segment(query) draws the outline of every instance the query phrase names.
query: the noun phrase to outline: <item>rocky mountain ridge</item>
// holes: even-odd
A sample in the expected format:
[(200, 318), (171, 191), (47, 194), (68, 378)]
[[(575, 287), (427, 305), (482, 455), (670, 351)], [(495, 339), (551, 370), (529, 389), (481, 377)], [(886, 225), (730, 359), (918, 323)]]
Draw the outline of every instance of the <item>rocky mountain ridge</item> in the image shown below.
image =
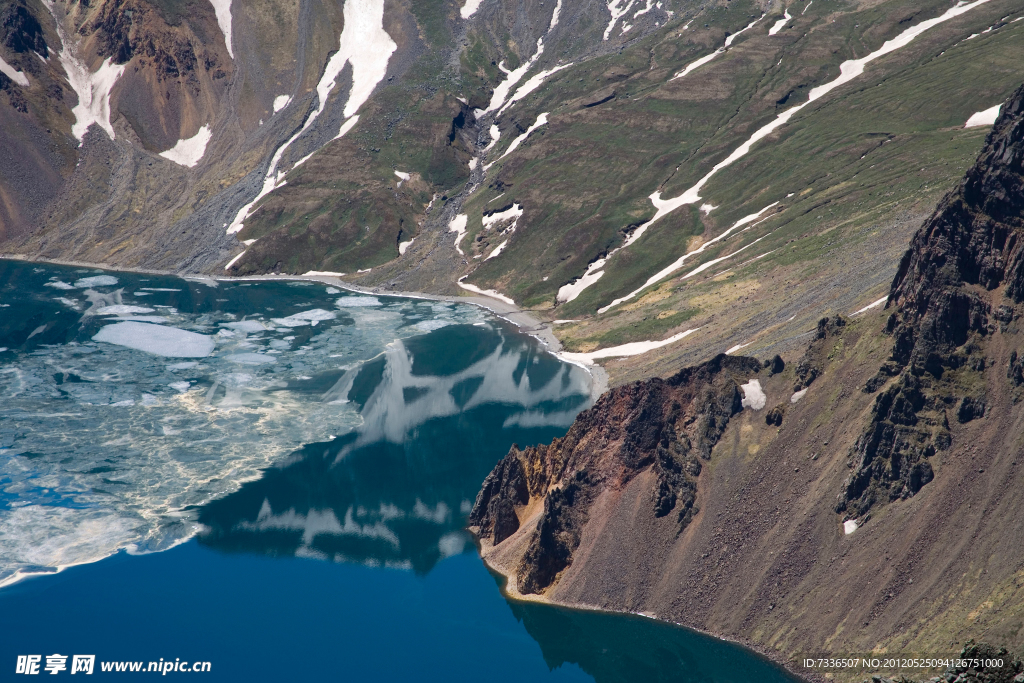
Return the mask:
[(787, 659), (809, 652), (940, 652), (974, 637), (1020, 649), (1024, 609), (1024, 541), (1021, 537), (1024, 425), (1018, 383), (1020, 238), (1024, 233), (1024, 86), (1012, 95), (976, 163), (912, 240), (891, 287), (887, 311), (822, 320), (804, 355), (787, 363), (723, 355), (664, 380), (649, 380), (617, 387), (578, 419), (565, 438), (546, 446), (512, 450), (485, 481), (470, 518), (489, 564), (507, 576), (509, 593), (560, 603), (642, 613), (742, 640)]

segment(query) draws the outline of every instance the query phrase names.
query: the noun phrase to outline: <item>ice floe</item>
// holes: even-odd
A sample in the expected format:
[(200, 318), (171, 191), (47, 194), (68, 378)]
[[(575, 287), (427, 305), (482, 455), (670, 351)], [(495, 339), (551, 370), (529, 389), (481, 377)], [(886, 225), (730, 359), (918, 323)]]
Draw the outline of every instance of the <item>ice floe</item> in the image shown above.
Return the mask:
[(156, 310), (153, 308), (129, 305), (114, 305), (102, 307), (94, 312), (98, 315), (122, 315), (140, 313), (150, 313)]
[(97, 276), (92, 276), (78, 279), (74, 284), (74, 288), (84, 288), (104, 286), (112, 286), (117, 284), (118, 280), (116, 277), (107, 275), (101, 275)]
[(380, 301), (377, 297), (371, 296), (349, 296), (336, 300), (335, 305), (339, 308), (356, 308), (375, 307), (381, 305)]
[(769, 30), (769, 35), (771, 36), (775, 35), (782, 30), (792, 17), (789, 13), (787, 8), (784, 12), (783, 18), (777, 21)]
[(577, 362), (592, 366), (597, 359), (636, 356), (674, 343), (698, 331), (701, 328), (694, 328), (677, 334), (661, 341), (652, 341), (634, 342), (586, 353), (571, 353), (565, 352), (557, 354), (559, 358), (572, 362)]
[(983, 126), (990, 126), (994, 124), (998, 118), (1002, 104), (998, 104), (990, 108), (973, 114), (965, 123), (964, 128), (978, 127)]
[(212, 135), (209, 125), (203, 125), (193, 137), (179, 140), (174, 147), (159, 154), (161, 156), (180, 165), (193, 168), (204, 156), (206, 147)]
[(241, 321), (227, 322), (219, 324), (223, 327), (238, 331), (249, 333), (257, 333), (266, 331), (274, 328), (258, 320), (245, 320)]
[(63, 281), (52, 281), (44, 284), (44, 286), (53, 288), (61, 290), (72, 290), (76, 287)]
[(746, 408), (750, 408), (756, 411), (764, 408), (766, 404), (767, 398), (758, 379), (751, 379), (745, 384), (739, 387), (744, 395), (740, 404)]
[(274, 324), (279, 326), (291, 328), (310, 325), (315, 326), (322, 321), (335, 319), (337, 315), (333, 312), (317, 308), (305, 311), (283, 318), (275, 318), (271, 319)]
[(225, 43), (229, 56), (234, 60), (232, 38), (231, 0), (210, 0), (215, 12), (218, 24), (224, 36)]
[(250, 352), (251, 353), (231, 354), (224, 356), (224, 359), (230, 362), (246, 365), (258, 365), (277, 362), (276, 358), (272, 355)]
[(460, 214), (453, 218), (448, 227), (449, 231), (456, 233), (455, 241), (454, 244), (455, 248), (460, 255), (465, 255), (460, 245), (461, 240), (465, 236), (468, 220), (468, 216), (465, 214)]
[(7, 76), (17, 84), (23, 87), (29, 87), (30, 83), (26, 75), (21, 71), (15, 69), (0, 56), (0, 72)]
[(212, 337), (172, 327), (139, 322), (119, 322), (102, 328), (97, 334), (93, 336), (93, 340), (122, 346), (166, 357), (205, 357), (213, 352), (215, 345)]

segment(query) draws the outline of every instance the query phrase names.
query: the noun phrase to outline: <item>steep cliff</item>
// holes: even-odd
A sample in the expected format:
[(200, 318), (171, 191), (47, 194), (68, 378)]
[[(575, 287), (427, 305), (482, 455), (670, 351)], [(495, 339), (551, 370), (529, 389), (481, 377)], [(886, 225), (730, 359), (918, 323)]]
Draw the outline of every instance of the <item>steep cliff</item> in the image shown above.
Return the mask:
[(471, 517), (488, 563), (509, 577), (508, 591), (544, 600), (643, 613), (746, 641), (790, 659), (801, 653), (956, 652), (971, 637), (1019, 649), (1024, 643), (1024, 415), (1021, 405), (1020, 319), (1024, 297), (1024, 86), (1007, 103), (975, 165), (914, 237), (894, 279), (885, 311), (821, 320), (802, 356), (786, 364), (723, 356), (665, 379), (618, 387), (580, 417), (565, 438), (550, 445), (511, 451), (484, 483)]

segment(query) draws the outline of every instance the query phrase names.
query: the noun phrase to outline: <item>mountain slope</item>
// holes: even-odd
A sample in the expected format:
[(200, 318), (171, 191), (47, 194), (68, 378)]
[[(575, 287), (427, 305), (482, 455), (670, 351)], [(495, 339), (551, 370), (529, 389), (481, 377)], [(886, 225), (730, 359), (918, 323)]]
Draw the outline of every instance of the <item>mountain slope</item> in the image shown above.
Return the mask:
[(552, 601), (648, 614), (754, 644), (788, 659), (807, 653), (954, 653), (971, 637), (1019, 649), (1024, 643), (1024, 509), (1017, 495), (1024, 485), (1024, 414), (1020, 407), (1021, 240), (1024, 222), (1024, 86), (1011, 97), (976, 163), (912, 240), (889, 292), (888, 310), (855, 318), (822, 320), (805, 354), (786, 363), (721, 356), (666, 380), (649, 380), (613, 389), (550, 446), (511, 451), (486, 481), (472, 513), (489, 563), (510, 577), (509, 591)]
[[(819, 0), (813, 4), (756, 0), (585, 1), (413, 0), (278, 1), (120, 0), (80, 3), (5, 0), (2, 58), (27, 86), (3, 75), (4, 159), (0, 161), (1, 251), (25, 256), (226, 275), (331, 271), (361, 286), (445, 293), (490, 290), (550, 321), (569, 352), (602, 355), (614, 383), (675, 373), (679, 368), (738, 346), (762, 355), (792, 352), (821, 315), (848, 314), (881, 297), (910, 235), (972, 161), (989, 126), (963, 126), (974, 114), (996, 108), (1018, 84), (1024, 10), (1014, 0), (978, 0), (953, 6), (944, 0)], [(673, 340), (637, 358), (614, 353), (623, 343)]]

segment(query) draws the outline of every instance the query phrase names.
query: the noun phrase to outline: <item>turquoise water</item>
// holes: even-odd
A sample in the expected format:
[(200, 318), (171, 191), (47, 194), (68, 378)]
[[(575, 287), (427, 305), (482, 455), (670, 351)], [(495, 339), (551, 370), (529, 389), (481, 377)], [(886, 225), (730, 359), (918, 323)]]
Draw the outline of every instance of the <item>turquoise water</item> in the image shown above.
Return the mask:
[[(210, 661), (209, 681), (408, 680), (789, 681), (786, 673), (742, 648), (647, 619), (507, 602), (463, 529), (481, 480), (510, 447), (551, 441), (590, 403), (590, 376), (544, 352), (538, 343), (471, 306), (349, 294), (317, 284), (287, 282), (217, 283), (0, 261), (0, 540), (0, 671), (15, 666), (18, 655), (96, 654), (97, 661)], [(151, 677), (156, 674), (102, 673), (99, 678)]]

